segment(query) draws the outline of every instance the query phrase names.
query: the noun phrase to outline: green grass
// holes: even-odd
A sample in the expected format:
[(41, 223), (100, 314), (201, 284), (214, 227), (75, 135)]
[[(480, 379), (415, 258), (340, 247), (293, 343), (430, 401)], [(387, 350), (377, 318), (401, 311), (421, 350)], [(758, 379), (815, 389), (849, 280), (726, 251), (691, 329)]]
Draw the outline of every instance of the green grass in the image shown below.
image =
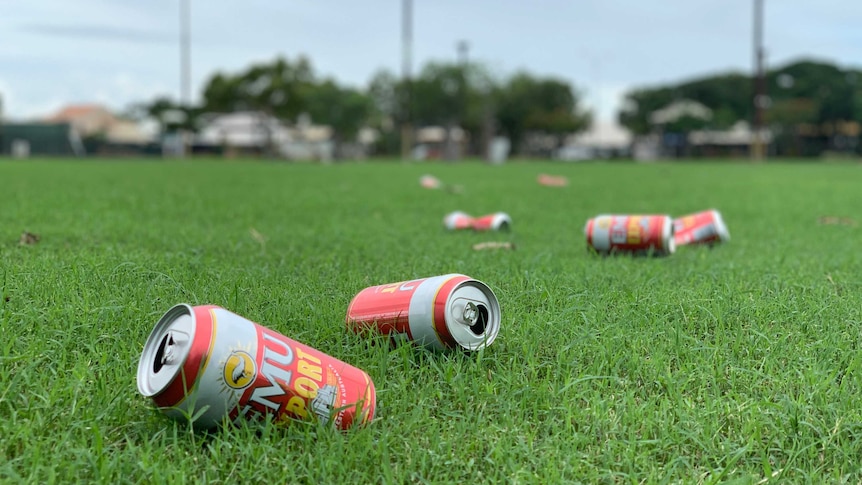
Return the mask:
[[(862, 227), (817, 224), (821, 215), (862, 219), (862, 166), (846, 164), (512, 164), (505, 166), (376, 163), (324, 166), (249, 162), (15, 161), (0, 161), (0, 478), (3, 482), (277, 483), (660, 482), (859, 482), (862, 478), (862, 259)], [(378, 388), (378, 418), (368, 427), (343, 433), (315, 425), (228, 428), (207, 436), (164, 417), (135, 388), (136, 365), (145, 339), (162, 313), (178, 302), (220, 305), (369, 372)], [(452, 272), (466, 273), (492, 286), (504, 311), (500, 336), (487, 350), (473, 355), (373, 346), (345, 332), (343, 321), (348, 301), (363, 287)], [(731, 243), (714, 249), (684, 247), (668, 259), (596, 258), (586, 252), (582, 228), (587, 218), (602, 213), (666, 213), (676, 216), (712, 207), (721, 210), (732, 234)], [(476, 215), (503, 210), (513, 217), (513, 234), (446, 233), (441, 217), (456, 208)], [(466, 188), (462, 195), (420, 189), (417, 178), (426, 172)], [(511, 240), (518, 250), (473, 252), (471, 244), (487, 240)], [(535, 179), (542, 172), (569, 176), (566, 188), (539, 187)], [(37, 245), (20, 246), (17, 239), (26, 230), (42, 236)], [(263, 244), (251, 237), (251, 227), (267, 238)]]

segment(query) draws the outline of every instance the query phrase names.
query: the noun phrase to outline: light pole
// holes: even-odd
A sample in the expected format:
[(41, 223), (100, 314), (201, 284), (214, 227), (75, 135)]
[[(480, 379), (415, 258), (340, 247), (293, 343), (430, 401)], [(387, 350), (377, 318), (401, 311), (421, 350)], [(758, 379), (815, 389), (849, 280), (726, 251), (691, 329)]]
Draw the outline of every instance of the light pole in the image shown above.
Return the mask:
[(403, 118), (401, 128), (401, 155), (403, 160), (409, 160), (412, 146), (413, 136), (411, 100), (412, 94), (412, 83), (411, 79), (412, 61), (412, 0), (402, 0), (402, 27), (401, 31), (402, 37), (402, 80), (404, 88), (404, 93), (402, 103), (402, 114)]
[(765, 155), (765, 149), (763, 137), (764, 111), (768, 102), (765, 79), (764, 68), (763, 27), (763, 0), (754, 0), (754, 24), (753, 31), (754, 65), (753, 96), (752, 100), (754, 111), (752, 128), (753, 134), (751, 149), (751, 156), (753, 160), (758, 161), (763, 159)]
[[(180, 0), (180, 103), (181, 107), (187, 110), (190, 105), (191, 87), (190, 31), (190, 0)], [(181, 146), (180, 155), (185, 156), (188, 146), (187, 133), (185, 128), (181, 128), (179, 133)]]

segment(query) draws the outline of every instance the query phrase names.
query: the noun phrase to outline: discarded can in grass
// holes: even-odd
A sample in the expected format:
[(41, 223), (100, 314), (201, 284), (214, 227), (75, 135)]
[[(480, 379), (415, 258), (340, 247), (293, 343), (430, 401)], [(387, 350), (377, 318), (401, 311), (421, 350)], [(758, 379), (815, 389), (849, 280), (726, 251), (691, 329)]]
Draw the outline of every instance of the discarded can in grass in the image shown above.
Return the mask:
[(473, 219), (472, 224), (472, 228), (477, 231), (485, 231), (489, 230), (498, 231), (505, 231), (510, 230), (512, 221), (509, 215), (503, 212), (495, 213), (479, 217)]
[(346, 321), (349, 328), (356, 332), (370, 331), (389, 336), (393, 344), (409, 341), (437, 350), (460, 348), (473, 351), (485, 348), (493, 342), (499, 331), (501, 319), (499, 302), (493, 292), (486, 284), (461, 274), (448, 274), (438, 276), (371, 287), (362, 290), (352, 299), (347, 311)]
[(445, 228), (449, 230), (460, 230), (472, 228), (473, 218), (469, 215), (460, 211), (455, 211), (446, 215), (443, 220)]
[(730, 235), (721, 215), (717, 210), (712, 209), (674, 219), (674, 237), (676, 245), (686, 245), (705, 244), (712, 245), (723, 242), (729, 241)]
[(427, 174), (420, 177), (420, 184), (423, 188), (432, 189), (439, 189), (443, 185), (441, 181), (432, 175), (427, 175)]
[(137, 383), (139, 392), (152, 400), (167, 415), (176, 419), (192, 419), (196, 428), (209, 429), (225, 421), (259, 420), (270, 414), (279, 423), (292, 419), (328, 422), (343, 430), (372, 421), (375, 412), (376, 394), (372, 380), (365, 372), (319, 351), (217, 306), (194, 306), (179, 304), (170, 309), (158, 322), (147, 340), (138, 366)]
[(672, 254), (675, 250), (676, 246), (673, 235), (673, 221), (668, 215), (601, 215), (586, 221), (585, 232), (588, 246), (600, 254), (623, 254), (663, 256)]

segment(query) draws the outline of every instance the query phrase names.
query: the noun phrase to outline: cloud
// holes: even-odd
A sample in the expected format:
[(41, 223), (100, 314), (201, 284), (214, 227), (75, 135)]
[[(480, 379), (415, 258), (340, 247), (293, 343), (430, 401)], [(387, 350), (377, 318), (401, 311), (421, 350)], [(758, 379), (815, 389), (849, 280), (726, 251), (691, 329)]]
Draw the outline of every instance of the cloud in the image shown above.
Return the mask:
[(29, 24), (21, 27), (21, 30), (28, 33), (58, 37), (97, 40), (107, 40), (140, 43), (157, 43), (164, 44), (177, 42), (176, 36), (165, 33), (144, 31), (123, 27), (115, 27), (103, 25), (60, 25), (38, 24)]

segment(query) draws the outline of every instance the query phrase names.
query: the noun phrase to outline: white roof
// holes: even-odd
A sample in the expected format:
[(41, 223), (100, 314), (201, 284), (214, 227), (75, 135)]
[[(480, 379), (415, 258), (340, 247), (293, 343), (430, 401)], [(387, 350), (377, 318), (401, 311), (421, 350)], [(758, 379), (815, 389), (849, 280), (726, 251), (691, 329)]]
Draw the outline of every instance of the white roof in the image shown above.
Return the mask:
[[(429, 126), (417, 129), (416, 131), (416, 140), (420, 143), (435, 143), (443, 142), (445, 139), (446, 129), (441, 126)], [(465, 139), (465, 131), (459, 127), (453, 127), (450, 132), (452, 140), (459, 143)]]
[[(700, 130), (689, 133), (688, 140), (691, 144), (698, 145), (749, 145), (753, 140), (754, 132), (746, 121), (738, 121), (728, 130)], [(763, 141), (767, 142), (771, 141), (772, 137), (770, 130), (764, 130), (761, 132)]]
[(601, 121), (603, 122), (594, 122), (588, 130), (570, 137), (567, 144), (568, 145), (598, 148), (624, 148), (629, 146), (632, 142), (633, 136), (629, 130), (615, 122)]
[(290, 140), (289, 132), (277, 119), (261, 112), (233, 112), (235, 113), (222, 114), (213, 116), (200, 132), (197, 138), (200, 143), (217, 145), (224, 144), (239, 147), (257, 147), (266, 145), (268, 140), (272, 142), (281, 142)]
[(675, 121), (685, 116), (707, 120), (712, 117), (712, 112), (709, 108), (702, 104), (693, 100), (683, 99), (684, 100), (675, 101), (663, 108), (652, 112), (649, 117), (652, 124), (663, 124)]

